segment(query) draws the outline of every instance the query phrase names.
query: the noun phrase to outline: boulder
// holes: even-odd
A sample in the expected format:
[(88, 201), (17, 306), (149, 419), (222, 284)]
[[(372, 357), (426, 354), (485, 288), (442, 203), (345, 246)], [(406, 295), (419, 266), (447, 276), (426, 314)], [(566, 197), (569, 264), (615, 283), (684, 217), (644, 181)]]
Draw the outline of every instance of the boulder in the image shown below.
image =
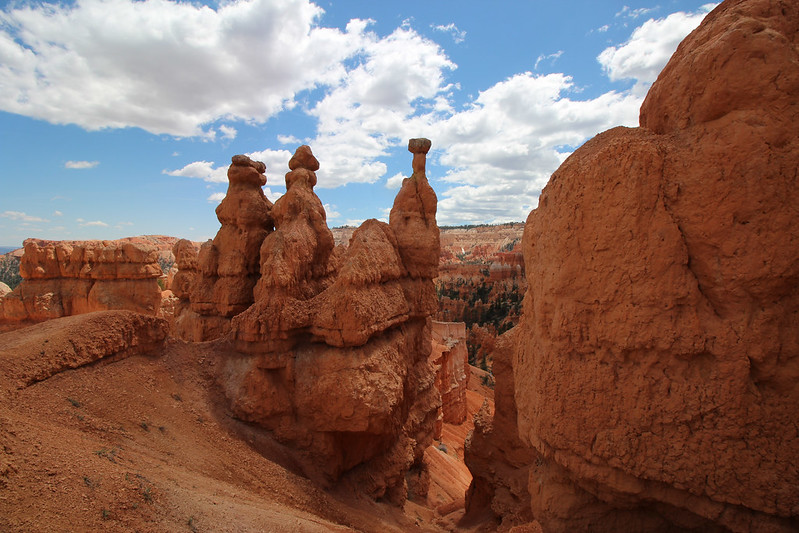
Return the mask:
[[(547, 531), (667, 531), (675, 528), (742, 531), (795, 531), (799, 522), (799, 471), (794, 467), (799, 453), (799, 328), (799, 293), (795, 290), (799, 272), (799, 195), (795, 178), (799, 160), (799, 98), (799, 4), (777, 0), (728, 0), (715, 9), (682, 43), (650, 91), (641, 109), (641, 128), (617, 128), (597, 136), (578, 149), (555, 172), (526, 223), (523, 246), (528, 285), (523, 314), (511, 351), (517, 435), (491, 430), (487, 449), (508, 450), (507, 440), (518, 437), (536, 458), (529, 466), (529, 510)], [(492, 477), (479, 467), (475, 479)]]

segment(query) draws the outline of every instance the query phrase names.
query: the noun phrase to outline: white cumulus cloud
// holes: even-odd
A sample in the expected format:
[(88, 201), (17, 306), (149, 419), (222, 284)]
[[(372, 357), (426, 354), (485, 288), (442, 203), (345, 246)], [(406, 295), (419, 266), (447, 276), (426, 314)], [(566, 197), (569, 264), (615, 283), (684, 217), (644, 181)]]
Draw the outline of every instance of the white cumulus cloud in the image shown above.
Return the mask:
[[(241, 119), (263, 122), (280, 111), (293, 106), (297, 92), (337, 82), (344, 73), (342, 62), (361, 47), (366, 23), (351, 23), (345, 31), (317, 26), (322, 9), (307, 0), (244, 0), (220, 2), (217, 8), (192, 3), (163, 0), (83, 0), (75, 3), (12, 5), (0, 11), (0, 109), (60, 124), (73, 123), (90, 130), (135, 126), (157, 134), (180, 136), (215, 135), (207, 125), (219, 119)], [(219, 127), (224, 138), (232, 133)]]
[(386, 181), (385, 188), (394, 189), (399, 189), (401, 186), (404, 179), (409, 177), (401, 173), (398, 173), (393, 176), (389, 177)]
[(696, 28), (705, 16), (716, 5), (711, 4), (703, 6), (697, 13), (676, 12), (662, 19), (649, 19), (634, 30), (630, 38), (622, 45), (606, 48), (597, 58), (607, 74), (612, 81), (631, 79), (636, 81), (636, 92), (642, 95), (655, 80), (674, 52), (679, 44), (692, 30)]
[(196, 161), (186, 165), (180, 169), (172, 170), (163, 170), (162, 172), (168, 175), (203, 179), (204, 181), (216, 183), (227, 183), (227, 167), (215, 167), (213, 162), (205, 161)]

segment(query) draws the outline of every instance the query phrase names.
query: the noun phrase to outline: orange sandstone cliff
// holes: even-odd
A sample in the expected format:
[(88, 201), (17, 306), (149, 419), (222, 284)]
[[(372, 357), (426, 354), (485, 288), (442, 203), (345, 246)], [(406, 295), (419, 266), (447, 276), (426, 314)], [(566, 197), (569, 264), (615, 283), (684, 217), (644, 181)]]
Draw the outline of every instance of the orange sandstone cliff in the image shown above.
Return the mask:
[[(708, 531), (796, 531), (799, 527), (799, 409), (799, 217), (796, 175), (799, 160), (799, 4), (778, 0), (728, 0), (714, 10), (682, 43), (650, 91), (640, 112), (640, 128), (614, 128), (585, 143), (555, 172), (526, 224), (523, 242), (528, 287), (521, 324), (507, 335), (511, 368), (497, 371), (497, 410), (492, 428), (488, 422), (476, 431), (466, 457), (475, 475), (470, 512), (490, 506), (506, 515), (506, 526), (535, 518), (546, 531), (666, 531), (681, 528)], [(504, 458), (504, 466), (487, 462), (489, 457)], [(529, 471), (521, 480), (517, 466)]]

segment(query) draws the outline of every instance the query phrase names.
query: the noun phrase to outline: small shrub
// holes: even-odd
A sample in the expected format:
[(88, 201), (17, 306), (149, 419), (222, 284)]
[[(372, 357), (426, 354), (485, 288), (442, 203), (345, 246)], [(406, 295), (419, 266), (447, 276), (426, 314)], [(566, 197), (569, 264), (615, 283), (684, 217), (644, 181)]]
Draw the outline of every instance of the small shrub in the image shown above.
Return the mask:
[(113, 463), (116, 463), (116, 456), (119, 450), (116, 448), (109, 449), (103, 448), (94, 452), (97, 456), (102, 458), (106, 458)]
[(73, 407), (77, 408), (81, 407), (81, 406), (80, 402), (72, 398), (67, 398), (67, 400)]

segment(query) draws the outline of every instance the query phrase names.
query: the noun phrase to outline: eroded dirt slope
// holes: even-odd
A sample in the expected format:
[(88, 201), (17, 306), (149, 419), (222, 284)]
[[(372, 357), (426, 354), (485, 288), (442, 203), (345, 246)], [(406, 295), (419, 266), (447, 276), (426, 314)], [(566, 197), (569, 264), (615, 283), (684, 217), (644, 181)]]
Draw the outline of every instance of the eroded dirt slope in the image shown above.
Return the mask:
[[(414, 516), (406, 517), (399, 508), (358, 499), (343, 486), (334, 494), (321, 491), (306, 479), (295, 474), (290, 455), (270, 439), (229, 417), (216, 400), (218, 396), (212, 385), (218, 346), (212, 343), (189, 344), (169, 339), (162, 347), (143, 354), (101, 360), (61, 372), (29, 386), (7, 374), (0, 378), (0, 401), (5, 407), (0, 413), (0, 531), (350, 531), (419, 531), (439, 529)], [(38, 335), (38, 328), (49, 327), (49, 343), (59, 342), (58, 320), (0, 335), (0, 365), (7, 368), (9, 358), (21, 355), (3, 347), (20, 344), (20, 338)]]

